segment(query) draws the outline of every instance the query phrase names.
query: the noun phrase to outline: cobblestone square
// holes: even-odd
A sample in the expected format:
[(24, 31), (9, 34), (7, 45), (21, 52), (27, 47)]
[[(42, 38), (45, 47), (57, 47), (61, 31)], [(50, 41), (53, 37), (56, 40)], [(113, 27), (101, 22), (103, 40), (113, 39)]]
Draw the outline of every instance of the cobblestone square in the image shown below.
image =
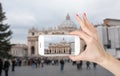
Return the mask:
[[(15, 72), (13, 72), (12, 73), (11, 68), (10, 66), (9, 72), (9, 76), (115, 76), (110, 73), (110, 72), (98, 65), (97, 66), (95, 70), (93, 67), (93, 65), (90, 65), (91, 69), (87, 70), (86, 67), (85, 63), (82, 68), (82, 70), (77, 70), (77, 68), (75, 64), (73, 67), (72, 63), (66, 63), (64, 69), (65, 70), (61, 72), (60, 69), (60, 65), (44, 65), (43, 69), (42, 67), (34, 68), (34, 69), (30, 66), (24, 66), (18, 67), (18, 66), (15, 68)], [(1, 76), (4, 76), (4, 72), (2, 72), (3, 75)]]

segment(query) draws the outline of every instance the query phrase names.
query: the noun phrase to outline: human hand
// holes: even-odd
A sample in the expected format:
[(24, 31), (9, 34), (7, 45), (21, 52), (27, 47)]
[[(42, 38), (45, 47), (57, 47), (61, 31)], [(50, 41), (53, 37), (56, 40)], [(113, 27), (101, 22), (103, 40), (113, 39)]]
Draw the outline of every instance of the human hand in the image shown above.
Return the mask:
[(81, 29), (83, 30), (71, 32), (70, 34), (79, 36), (81, 38), (84, 40), (87, 46), (84, 52), (83, 51), (80, 55), (74, 56), (69, 56), (71, 60), (72, 58), (73, 61), (77, 61), (82, 60), (94, 62), (98, 63), (102, 62), (105, 57), (107, 57), (107, 54), (104, 49), (101, 43), (97, 32), (93, 24), (89, 22), (87, 18), (85, 12), (83, 15), (83, 19), (77, 14), (76, 13), (76, 18), (80, 25), (81, 25)]

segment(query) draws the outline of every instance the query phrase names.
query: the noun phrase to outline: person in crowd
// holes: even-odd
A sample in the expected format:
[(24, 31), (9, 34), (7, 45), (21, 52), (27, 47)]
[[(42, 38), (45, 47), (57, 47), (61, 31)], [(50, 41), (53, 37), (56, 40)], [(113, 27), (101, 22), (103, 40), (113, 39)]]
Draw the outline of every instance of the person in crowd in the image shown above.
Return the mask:
[(20, 58), (19, 62), (19, 66), (23, 65), (22, 64), (22, 60)]
[(76, 61), (73, 61), (72, 64), (73, 66), (76, 65)]
[(40, 58), (38, 62), (39, 66), (40, 68), (41, 63), (41, 59)]
[(52, 61), (52, 65), (56, 64), (55, 63), (54, 58)]
[(39, 58), (37, 60), (38, 67), (40, 67), (41, 62)]
[(77, 66), (77, 69), (80, 70), (80, 61), (78, 61), (76, 62)]
[(17, 66), (21, 66), (22, 62), (22, 61), (19, 57), (17, 60)]
[(90, 62), (88, 60), (86, 63), (86, 69), (90, 69)]
[(93, 61), (93, 65), (94, 69), (96, 69), (97, 63), (94, 63)]
[(83, 62), (81, 60), (80, 63), (80, 71), (82, 68)]
[(14, 58), (12, 61), (12, 70), (14, 73), (15, 70), (16, 62)]
[(80, 70), (82, 69), (82, 61), (78, 61), (76, 62), (77, 66), (77, 69)]
[(36, 69), (38, 67), (37, 60), (36, 59), (34, 60), (35, 62)]
[(3, 61), (0, 57), (0, 76), (2, 75), (3, 63)]
[(64, 69), (64, 65), (65, 63), (63, 59), (61, 59), (60, 62), (60, 70), (63, 71)]
[(55, 61), (56, 66), (57, 65), (59, 64), (59, 63), (57, 58)]
[(119, 73), (120, 67), (120, 62), (119, 60), (115, 58), (111, 55), (104, 50), (106, 49), (104, 49), (102, 44), (99, 38), (97, 31), (92, 23), (89, 22), (87, 18), (86, 13), (85, 14), (84, 12), (83, 17), (82, 19), (78, 14), (76, 14), (76, 18), (78, 22), (79, 22), (81, 26), (81, 30), (77, 30), (70, 33), (70, 34), (79, 36), (81, 38), (85, 41), (86, 45), (86, 49), (81, 53), (79, 54), (81, 55), (73, 56), (71, 55), (69, 56), (71, 60), (72, 59), (73, 61), (77, 61), (82, 60), (87, 61), (94, 62), (102, 66), (111, 72), (116, 76), (120, 76), (120, 71)]
[(31, 65), (34, 70), (36, 68), (36, 64), (34, 59), (32, 59), (32, 65)]
[(4, 66), (5, 76), (8, 76), (9, 69), (10, 63), (9, 61), (5, 59), (4, 64)]
[(44, 59), (42, 59), (41, 62), (41, 66), (43, 69), (44, 65)]

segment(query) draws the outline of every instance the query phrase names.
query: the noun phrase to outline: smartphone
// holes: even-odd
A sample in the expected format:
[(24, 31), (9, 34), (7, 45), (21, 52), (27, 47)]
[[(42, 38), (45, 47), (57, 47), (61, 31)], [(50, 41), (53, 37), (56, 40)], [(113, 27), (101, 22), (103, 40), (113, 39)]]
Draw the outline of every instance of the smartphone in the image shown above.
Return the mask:
[(39, 54), (42, 56), (63, 56), (74, 55), (78, 55), (80, 52), (80, 38), (78, 36), (70, 35), (39, 35), (38, 40), (38, 46)]

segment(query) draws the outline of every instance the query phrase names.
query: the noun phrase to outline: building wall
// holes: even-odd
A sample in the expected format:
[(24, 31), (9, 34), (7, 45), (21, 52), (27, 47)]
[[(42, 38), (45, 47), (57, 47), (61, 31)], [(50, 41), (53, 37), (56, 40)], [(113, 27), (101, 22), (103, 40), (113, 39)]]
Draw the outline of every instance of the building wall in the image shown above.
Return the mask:
[(109, 44), (112, 46), (108, 49), (106, 49), (108, 53), (109, 52), (110, 53), (117, 58), (119, 58), (120, 60), (120, 20), (116, 19), (105, 19), (104, 21), (104, 25), (107, 25), (108, 33), (108, 38)]
[(59, 42), (61, 43), (53, 43), (55, 44), (51, 43), (50, 44), (48, 47), (48, 48), (45, 53), (48, 54), (70, 54), (71, 52), (72, 47), (70, 45), (72, 44), (68, 43), (65, 43), (67, 42), (63, 43)]
[(120, 20), (118, 19), (110, 19), (106, 18), (108, 19), (104, 19), (104, 24), (108, 26), (120, 26)]
[(107, 28), (109, 27), (103, 26), (102, 24), (96, 27), (99, 37), (101, 41), (104, 46), (107, 45), (108, 45), (108, 41)]
[(116, 27), (109, 27), (108, 30), (109, 35), (109, 39), (111, 42), (111, 48), (118, 49), (120, 49), (120, 26)]
[[(36, 37), (29, 37), (28, 40), (28, 56), (34, 57), (38, 56), (38, 36), (34, 36)], [(31, 51), (32, 47), (34, 47), (34, 54), (32, 54), (32, 49)]]
[(27, 57), (28, 52), (27, 51), (27, 45), (23, 44), (14, 44), (13, 46), (12, 44), (11, 52), (10, 52), (12, 56), (19, 57)]

